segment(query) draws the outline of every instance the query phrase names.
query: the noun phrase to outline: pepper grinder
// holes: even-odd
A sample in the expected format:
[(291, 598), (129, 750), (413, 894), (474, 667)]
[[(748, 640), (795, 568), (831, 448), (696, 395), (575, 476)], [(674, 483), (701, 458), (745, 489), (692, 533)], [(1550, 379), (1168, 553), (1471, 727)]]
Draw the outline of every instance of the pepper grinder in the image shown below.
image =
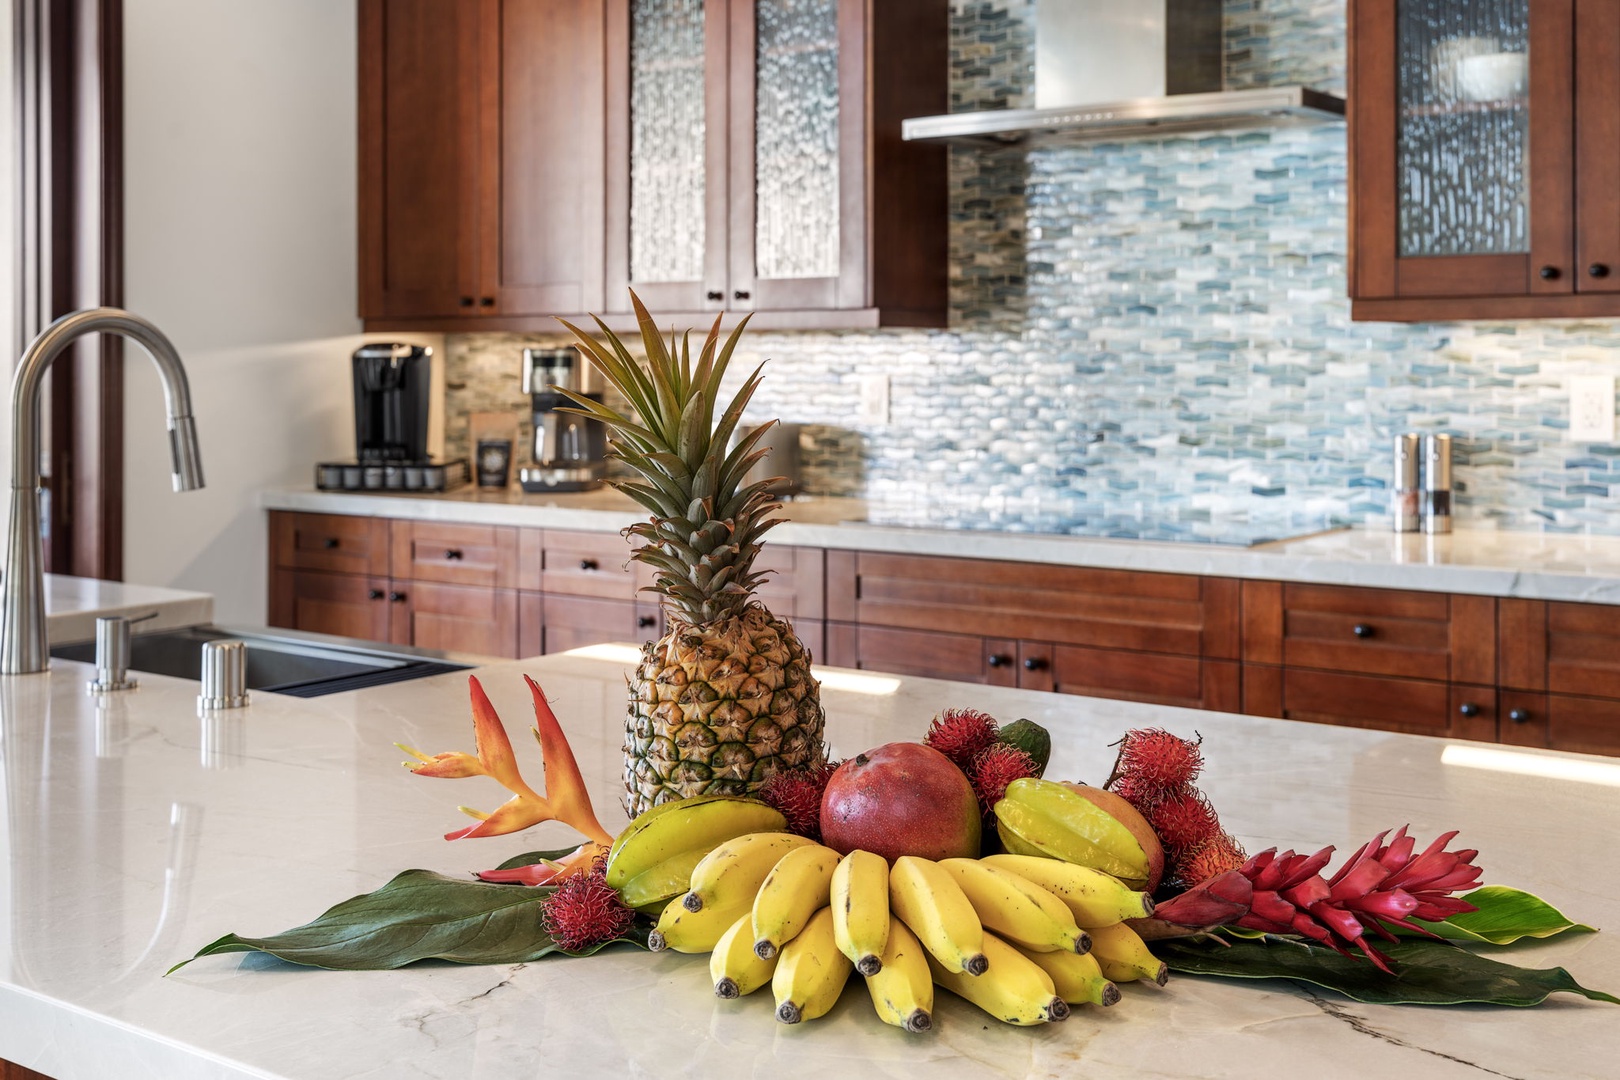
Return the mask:
[(1445, 434), (1425, 435), (1423, 442), (1423, 527), (1427, 534), (1443, 534), (1452, 532), (1452, 436)]
[(1422, 522), (1420, 483), (1422, 458), (1420, 436), (1415, 433), (1404, 433), (1394, 437), (1394, 485), (1391, 498), (1391, 518), (1394, 531), (1402, 533), (1418, 531)]

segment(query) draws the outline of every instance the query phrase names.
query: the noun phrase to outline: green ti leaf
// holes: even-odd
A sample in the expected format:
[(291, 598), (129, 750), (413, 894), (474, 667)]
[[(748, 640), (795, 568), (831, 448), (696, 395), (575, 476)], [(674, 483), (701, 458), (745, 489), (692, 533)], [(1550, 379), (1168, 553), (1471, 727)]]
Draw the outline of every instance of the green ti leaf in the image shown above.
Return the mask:
[(1536, 969), (1522, 968), (1485, 958), (1448, 943), (1424, 939), (1406, 940), (1380, 948), (1391, 960), (1397, 974), (1386, 975), (1364, 959), (1347, 958), (1324, 947), (1289, 938), (1269, 936), (1261, 940), (1242, 940), (1228, 944), (1217, 940), (1165, 940), (1150, 943), (1152, 951), (1175, 972), (1238, 979), (1283, 978), (1324, 987), (1357, 1001), (1380, 1004), (1415, 1004), (1446, 1005), (1475, 1003), (1522, 1007), (1537, 1005), (1556, 992), (1575, 993), (1597, 1001), (1620, 1004), (1620, 998), (1579, 985), (1564, 968)]
[(1586, 933), (1595, 932), (1595, 928), (1572, 921), (1551, 905), (1533, 894), (1509, 887), (1492, 885), (1482, 887), (1461, 897), (1479, 910), (1451, 916), (1442, 923), (1415, 922), (1439, 936), (1455, 940), (1496, 945), (1508, 945), (1525, 938), (1545, 939), (1567, 932)]
[[(494, 884), (453, 878), (415, 868), (401, 873), (377, 891), (351, 898), (329, 909), (314, 921), (276, 935), (257, 939), (228, 934), (201, 948), (192, 959), (232, 952), (262, 952), (292, 963), (335, 970), (391, 970), (422, 960), (435, 959), (467, 964), (503, 964), (529, 962), (563, 950), (542, 930), (539, 903), (555, 890), (549, 887)], [(639, 925), (625, 941), (646, 946), (646, 930)], [(561, 856), (567, 852), (534, 853), (534, 861)], [(170, 973), (192, 961), (185, 960), (170, 969)], [(570, 955), (588, 955), (601, 947)]]

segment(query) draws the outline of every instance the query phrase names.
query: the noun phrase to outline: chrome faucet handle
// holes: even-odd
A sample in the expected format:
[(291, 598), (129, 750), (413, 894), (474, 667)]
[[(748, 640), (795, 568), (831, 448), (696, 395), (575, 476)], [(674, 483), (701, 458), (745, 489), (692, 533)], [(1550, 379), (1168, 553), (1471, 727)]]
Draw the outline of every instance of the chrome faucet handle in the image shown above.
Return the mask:
[(155, 617), (159, 613), (155, 611), (138, 619), (133, 619), (123, 616), (101, 616), (96, 619), (96, 678), (88, 683), (88, 689), (93, 693), (105, 693), (136, 688), (137, 681), (128, 677), (131, 649), (131, 623)]
[(199, 712), (243, 707), (248, 704), (246, 669), (246, 642), (234, 639), (206, 641), (202, 646), (202, 684), (198, 702)]

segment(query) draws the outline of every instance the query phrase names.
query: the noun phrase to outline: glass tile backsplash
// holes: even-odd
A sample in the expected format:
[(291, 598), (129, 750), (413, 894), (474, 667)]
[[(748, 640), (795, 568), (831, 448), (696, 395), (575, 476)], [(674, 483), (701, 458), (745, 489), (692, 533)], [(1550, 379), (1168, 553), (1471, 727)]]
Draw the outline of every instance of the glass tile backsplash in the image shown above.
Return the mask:
[[(1346, 148), (1343, 125), (1037, 149), (952, 149), (952, 327), (942, 331), (749, 334), (737, 370), (770, 360), (752, 412), (808, 424), (804, 476), (811, 492), (865, 495), (879, 518), (921, 524), (1202, 537), (1289, 531), (1303, 521), (1383, 522), (1391, 473), (1390, 436), (1405, 429), (1455, 434), (1460, 524), (1620, 534), (1620, 446), (1569, 443), (1566, 376), (1620, 370), (1620, 324), (1611, 321), (1428, 325), (1351, 323), (1345, 285)], [(1227, 0), (1228, 80), (1236, 86), (1301, 80), (1343, 91), (1344, 0)], [(1030, 105), (1033, 5), (1025, 0), (953, 2), (953, 108)], [(527, 413), (517, 382), (518, 349), (533, 338), (482, 333), (449, 338), (447, 453), (465, 454), (467, 413), (497, 407)], [(861, 375), (888, 375), (891, 415), (886, 425), (854, 421)]]

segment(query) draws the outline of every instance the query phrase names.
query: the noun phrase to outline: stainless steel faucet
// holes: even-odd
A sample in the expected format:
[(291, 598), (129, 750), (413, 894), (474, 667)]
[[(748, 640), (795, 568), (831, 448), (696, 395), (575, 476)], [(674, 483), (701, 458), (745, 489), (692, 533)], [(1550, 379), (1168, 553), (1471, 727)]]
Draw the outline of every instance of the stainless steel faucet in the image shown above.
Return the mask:
[(0, 586), (0, 676), (46, 671), (48, 661), (39, 503), (41, 438), (41, 394), (44, 376), (53, 360), (77, 339), (88, 334), (107, 332), (120, 334), (141, 344), (156, 363), (166, 399), (174, 491), (193, 490), (204, 486), (186, 373), (176, 350), (164, 334), (146, 320), (121, 309), (99, 308), (74, 312), (55, 321), (34, 340), (20, 360), (13, 378), (12, 469), (9, 539), (4, 575)]

